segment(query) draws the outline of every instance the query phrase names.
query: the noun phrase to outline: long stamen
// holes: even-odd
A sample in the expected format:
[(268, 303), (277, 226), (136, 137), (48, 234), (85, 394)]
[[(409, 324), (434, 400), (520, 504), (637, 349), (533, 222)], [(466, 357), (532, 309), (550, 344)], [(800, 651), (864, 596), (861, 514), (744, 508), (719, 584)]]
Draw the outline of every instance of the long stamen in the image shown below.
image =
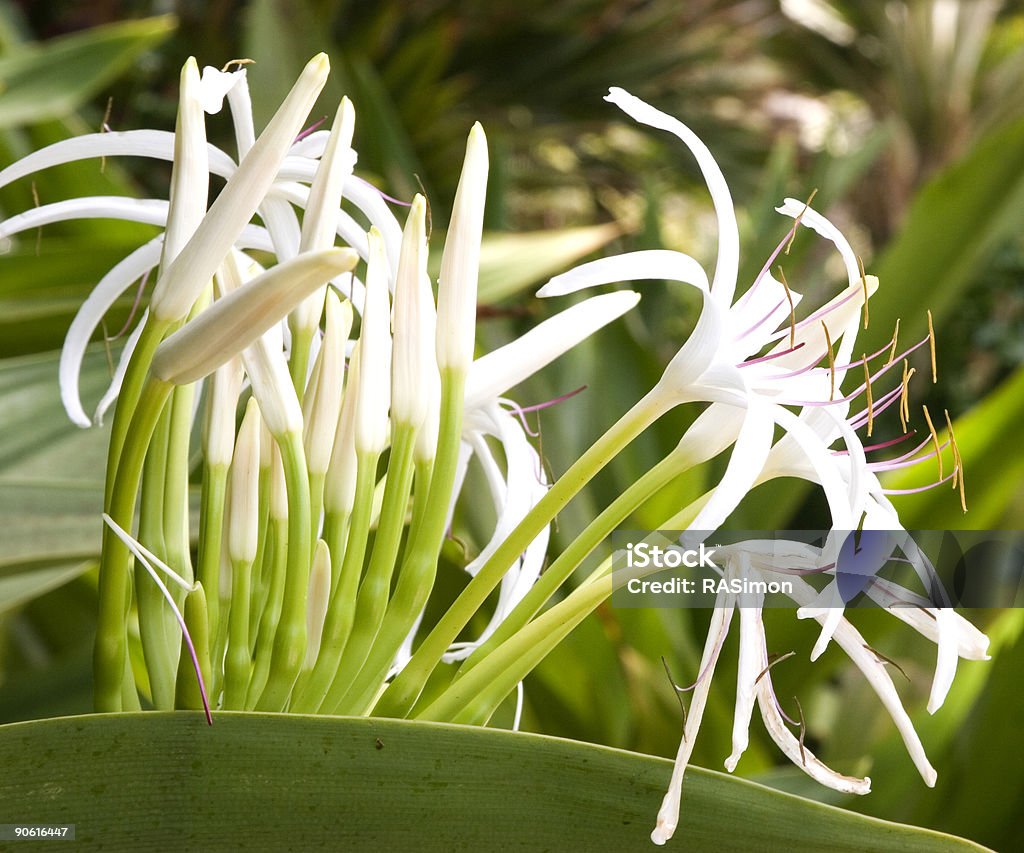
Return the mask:
[(896, 320), (891, 347), (887, 363), (892, 363), (896, 357), (896, 351), (900, 326), (900, 320), (898, 317)]
[(172, 595), (147, 558), (147, 554), (163, 570), (179, 584), (189, 591), (196, 589), (157, 558), (122, 528), (108, 514), (103, 513), (103, 521), (135, 556), (153, 580), (171, 608), (181, 630), (193, 664), (197, 679), (208, 725), (212, 727), (213, 723), (208, 696), (196, 650), (186, 623)]
[(904, 358), (903, 363), (902, 388), (902, 394), (900, 406), (900, 418), (902, 427), (906, 432), (909, 419), (909, 381), (916, 369), (908, 369), (909, 365), (908, 361)]
[(922, 407), (928, 428), (930, 432), (938, 458), (938, 467), (940, 480), (943, 476), (943, 465), (940, 450), (940, 443), (927, 406), (923, 405)]
[(930, 353), (933, 384), (937, 382), (936, 342), (931, 311), (927, 310), (928, 327), (929, 333), (928, 337), (930, 349)]
[(817, 193), (818, 189), (814, 188), (804, 205), (803, 209), (800, 213), (794, 220), (794, 224), (791, 230), (791, 235), (785, 249), (785, 254), (789, 255), (790, 251), (795, 240), (798, 225), (800, 224), (802, 218), (806, 212)]
[[(882, 396), (878, 401), (873, 404), (873, 415), (876, 417), (880, 415), (899, 399), (901, 388), (898, 386)], [(853, 429), (858, 429), (866, 424), (869, 413), (867, 407), (856, 414), (847, 419)]]
[(836, 378), (836, 374), (833, 350), (833, 346), (829, 331), (826, 323), (823, 320), (821, 324), (823, 329), (826, 341), (830, 378), (830, 393), (829, 400), (834, 401)]
[(870, 371), (867, 364), (867, 358), (865, 353), (864, 357), (864, 371), (868, 419), (867, 420), (867, 434), (870, 438), (873, 432), (874, 416)]
[(930, 484), (919, 487), (904, 489), (882, 489), (883, 493), (887, 495), (905, 495), (919, 493), (927, 491), (942, 485), (951, 480), (955, 476), (951, 472), (950, 474)]
[(954, 480), (954, 488), (958, 487), (962, 510), (965, 514), (967, 511), (964, 482), (964, 471), (963, 460), (957, 444), (951, 419), (949, 415), (948, 410), (944, 410), (945, 419), (947, 424), (949, 442), (951, 445), (956, 467), (957, 476)]
[(795, 347), (795, 334), (796, 330), (795, 307), (791, 292), (783, 270), (779, 265), (778, 271), (781, 281), (784, 287), (787, 300), (789, 304), (790, 312), (790, 348)]
[[(874, 471), (883, 471), (896, 470), (915, 466), (937, 456), (937, 452), (934, 449), (925, 455), (917, 458), (901, 457), (891, 460), (868, 463), (868, 467)], [(939, 451), (945, 450), (949, 443), (949, 441), (940, 445)], [(956, 478), (956, 472), (954, 471), (954, 481)], [(930, 443), (930, 438), (924, 444)], [(913, 453), (908, 456), (913, 456)]]
[(799, 350), (805, 346), (807, 342), (800, 342), (794, 346), (781, 351), (776, 352), (742, 362), (735, 366), (739, 368), (747, 367), (783, 357)]
[[(864, 446), (863, 449), (865, 452), (887, 448), (903, 442), (916, 435), (916, 431), (912, 430), (899, 437), (883, 442)], [(848, 455), (850, 450), (834, 450), (832, 455)]]

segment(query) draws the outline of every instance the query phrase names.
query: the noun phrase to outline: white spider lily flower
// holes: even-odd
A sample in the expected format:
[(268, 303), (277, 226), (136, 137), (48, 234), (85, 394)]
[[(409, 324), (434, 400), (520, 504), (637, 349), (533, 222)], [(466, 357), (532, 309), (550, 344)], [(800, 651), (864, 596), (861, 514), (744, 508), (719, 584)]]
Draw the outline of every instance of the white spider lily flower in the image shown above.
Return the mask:
[(355, 412), (354, 437), (357, 452), (381, 453), (387, 445), (389, 433), (388, 417), (391, 395), (391, 376), (392, 344), (390, 328), (391, 307), (388, 293), (386, 257), (382, 235), (374, 227), (369, 231), (370, 255), (367, 271), (366, 291), (359, 342), (360, 352), (358, 393)]
[(351, 249), (334, 248), (320, 252), (305, 254), (278, 265), (245, 285), (215, 301), (211, 306), (171, 335), (159, 346), (153, 361), (152, 372), (159, 379), (176, 384), (186, 384), (204, 377), (242, 351), (288, 314), (299, 302), (332, 277), (352, 269), (358, 258)]
[(406, 222), (396, 282), (393, 312), (394, 339), (393, 350), (391, 407), (393, 421), (419, 427), (426, 418), (430, 407), (431, 386), (436, 380), (435, 340), (436, 312), (427, 269), (426, 202), (423, 196), (416, 194)]
[(463, 372), (469, 369), (474, 353), (478, 273), (488, 167), (488, 153), (485, 133), (477, 122), (470, 131), (463, 168), (456, 193), (450, 225), (443, 250), (439, 282), (436, 350), (438, 368)]

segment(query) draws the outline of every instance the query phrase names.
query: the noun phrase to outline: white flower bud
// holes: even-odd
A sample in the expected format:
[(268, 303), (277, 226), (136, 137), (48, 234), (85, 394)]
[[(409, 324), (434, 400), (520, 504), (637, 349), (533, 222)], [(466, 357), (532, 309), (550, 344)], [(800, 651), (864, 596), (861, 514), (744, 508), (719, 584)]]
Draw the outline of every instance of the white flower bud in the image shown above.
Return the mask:
[(329, 72), (329, 62), (325, 54), (320, 54), (311, 60), (265, 130), (245, 157), (203, 219), (195, 233), (156, 283), (151, 303), (152, 314), (158, 321), (175, 322), (186, 315), (266, 196), (286, 155), (322, 88)]
[(326, 322), (323, 344), (318, 355), (312, 380), (304, 401), (304, 440), (310, 474), (324, 474), (328, 469), (338, 427), (344, 379), (346, 345), (353, 320), (352, 306), (346, 299), (343, 303), (332, 289), (328, 289), (326, 304)]
[(354, 438), (360, 379), (359, 370), (361, 341), (356, 346), (350, 359), (348, 370), (348, 383), (344, 394), (337, 434), (324, 486), (324, 507), (327, 512), (346, 514), (351, 513), (354, 503), (357, 468), (357, 461)]
[(241, 362), (237, 359), (231, 359), (213, 373), (208, 388), (207, 410), (203, 440), (204, 456), (207, 464), (211, 466), (228, 466), (232, 460), (237, 405), (243, 377)]
[(320, 538), (315, 546), (311, 570), (307, 602), (307, 643), (304, 669), (312, 669), (318, 655), (330, 597), (332, 574), (330, 552), (325, 541)]
[(455, 199), (451, 221), (442, 256), (438, 297), (437, 364), (442, 369), (468, 370), (473, 358), (479, 261), (488, 167), (488, 156), (486, 138), (481, 125), (476, 123), (469, 134), (465, 159)]
[(436, 318), (433, 296), (427, 271), (427, 247), (425, 229), (426, 201), (420, 194), (414, 198), (405, 228), (395, 290), (394, 311), (394, 358), (392, 372), (392, 417), (394, 421), (419, 426), (426, 416), (429, 404), (430, 374), (437, 374), (434, 337)]
[(388, 291), (388, 264), (383, 237), (376, 228), (371, 228), (369, 235), (370, 255), (367, 268), (366, 291), (360, 335), (359, 387), (355, 418), (355, 446), (358, 452), (380, 452), (386, 447), (388, 439), (388, 414), (390, 405), (392, 345), (390, 327), (390, 305)]
[(248, 346), (280, 320), (300, 301), (332, 277), (352, 269), (359, 258), (353, 250), (337, 248), (298, 256), (271, 269), (248, 284), (224, 296), (165, 340), (158, 349), (152, 364), (153, 375), (164, 381), (176, 384), (186, 384), (202, 378)]
[(228, 553), (232, 561), (250, 564), (255, 560), (258, 542), (259, 513), (258, 498), (260, 447), (260, 409), (255, 399), (250, 399), (238, 434), (231, 469), (230, 502), (228, 508)]

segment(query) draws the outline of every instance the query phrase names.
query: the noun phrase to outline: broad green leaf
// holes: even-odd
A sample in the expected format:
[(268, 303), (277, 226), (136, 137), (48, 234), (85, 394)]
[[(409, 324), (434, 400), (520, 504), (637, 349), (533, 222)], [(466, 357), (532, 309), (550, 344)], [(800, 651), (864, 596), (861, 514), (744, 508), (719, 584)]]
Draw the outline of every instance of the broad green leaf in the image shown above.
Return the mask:
[(0, 566), (0, 614), (14, 609), (68, 582), (93, 567), (95, 563), (91, 561), (78, 561), (80, 562), (45, 563), (41, 565), (24, 564), (16, 567), (14, 571), (9, 571)]
[(1024, 121), (1018, 121), (983, 138), (965, 157), (941, 172), (917, 193), (899, 233), (871, 271), (879, 277), (880, 287), (870, 304), (872, 324), (860, 343), (869, 352), (886, 343), (896, 317), (901, 317), (901, 337), (908, 341), (919, 339), (927, 331), (925, 309), (930, 307), (937, 325), (956, 308), (957, 303), (979, 272), (992, 249), (1024, 225), (1024, 172), (1019, 168), (1024, 156)]
[(100, 484), (85, 484), (68, 481), (14, 480), (0, 477), (0, 580), (10, 566), (82, 559), (99, 553), (100, 541), (100, 517), (102, 510), (102, 488)]
[(164, 40), (175, 29), (176, 21), (170, 15), (98, 27), (20, 50), (0, 60), (0, 127), (39, 122), (65, 116), (76, 109), (129, 67), (139, 54)]
[[(76, 823), (76, 841), (111, 850), (162, 849), (221, 849), (243, 846), (249, 850), (313, 849), (400, 850), (651, 850), (649, 835), (672, 765), (666, 760), (552, 738), (494, 730), (390, 720), (217, 713), (212, 729), (194, 713), (144, 713), (77, 717), (13, 724), (0, 728), (0, 797), (6, 813), (25, 821)], [(684, 790), (677, 846), (687, 850), (967, 851), (984, 849), (970, 842), (929, 831), (866, 818), (712, 772), (691, 768)]]

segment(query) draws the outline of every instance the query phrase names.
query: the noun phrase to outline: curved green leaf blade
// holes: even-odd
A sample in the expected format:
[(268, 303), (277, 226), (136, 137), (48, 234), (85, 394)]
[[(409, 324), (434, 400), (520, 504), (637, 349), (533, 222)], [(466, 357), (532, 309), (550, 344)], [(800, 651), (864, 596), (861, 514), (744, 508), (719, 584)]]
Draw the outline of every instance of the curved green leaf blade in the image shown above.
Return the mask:
[[(0, 800), (10, 821), (75, 823), (78, 843), (106, 850), (171, 849), (336, 850), (651, 850), (648, 835), (672, 766), (666, 760), (541, 736), (494, 730), (390, 720), (219, 713), (210, 729), (199, 714), (178, 712), (73, 717), (0, 726)], [(677, 848), (689, 850), (967, 851), (984, 849), (961, 839), (856, 815), (693, 767), (685, 785)]]
[(129, 66), (140, 53), (163, 40), (173, 31), (176, 21), (171, 15), (98, 27), (25, 49), (0, 60), (0, 127), (32, 123), (65, 116), (73, 111)]

